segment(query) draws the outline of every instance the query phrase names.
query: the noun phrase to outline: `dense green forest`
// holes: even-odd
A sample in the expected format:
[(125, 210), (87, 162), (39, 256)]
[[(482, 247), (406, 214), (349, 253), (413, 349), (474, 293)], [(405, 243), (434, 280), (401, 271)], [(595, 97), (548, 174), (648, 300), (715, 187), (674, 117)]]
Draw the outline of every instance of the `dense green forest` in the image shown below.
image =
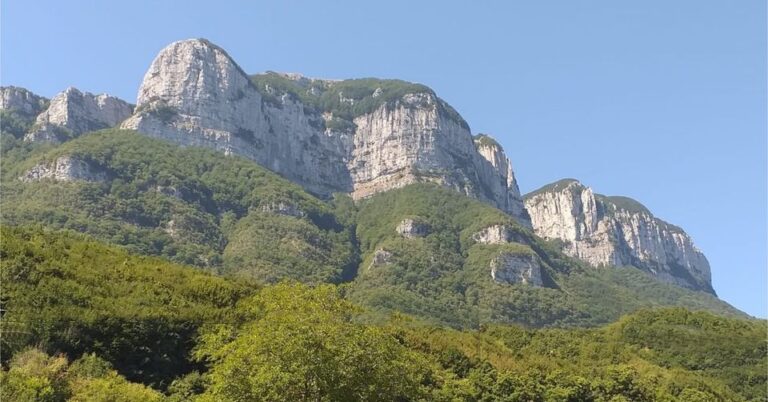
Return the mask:
[[(622, 315), (644, 307), (678, 305), (697, 310), (704, 309), (727, 315), (742, 316), (740, 312), (709, 294), (691, 291), (657, 281), (647, 274), (633, 267), (594, 269), (560, 253), (556, 244), (545, 242), (517, 223), (513, 218), (494, 208), (441, 187), (425, 184), (420, 184), (386, 192), (360, 202), (355, 215), (362, 262), (350, 294), (350, 298), (374, 311), (400, 311), (460, 327), (476, 326), (480, 322), (520, 323), (533, 326), (584, 326), (612, 322)], [(541, 263), (543, 287), (495, 282), (491, 276), (491, 260), (501, 253), (534, 255)], [(504, 244), (480, 244), (472, 237), (489, 225), (500, 225), (508, 229), (515, 241)], [(424, 237), (406, 238), (398, 234), (394, 228), (406, 217), (430, 229)], [(378, 249), (392, 253), (386, 265), (375, 265), (372, 260)]]
[[(334, 401), (380, 400), (523, 401), (766, 400), (766, 323), (748, 317), (712, 295), (664, 284), (634, 267), (592, 268), (562, 254), (557, 243), (544, 241), (496, 208), (433, 184), (416, 184), (354, 202), (346, 194), (322, 199), (252, 162), (203, 149), (179, 147), (126, 130), (102, 130), (58, 145), (24, 143), (16, 131), (3, 129), (1, 136), (0, 308), (0, 400), (28, 401), (189, 401), (309, 400)], [(96, 174), (93, 180), (20, 180), (31, 169), (66, 157), (80, 161)], [(523, 258), (541, 268), (539, 283), (497, 282), (490, 272), (500, 255)], [(500, 242), (481, 242), (478, 234), (491, 227), (503, 228), (506, 238)], [(406, 221), (413, 233), (399, 229)]]
[(767, 366), (764, 321), (724, 317), (678, 308), (638, 311), (609, 325), (587, 329), (542, 329), (482, 322), (478, 329), (462, 331), (434, 325), (409, 315), (393, 314), (380, 324), (366, 323), (366, 309), (350, 301), (350, 285), (305, 285), (293, 282), (262, 287), (244, 279), (218, 277), (159, 258), (134, 255), (121, 248), (101, 243), (80, 234), (44, 229), (2, 227), (0, 244), (3, 316), (1, 321), (3, 370), (0, 374), (1, 400), (38, 401), (195, 401), (294, 400), (354, 401), (358, 400), (533, 401), (674, 401), (765, 400)]
[[(213, 151), (196, 148), (182, 148), (129, 131), (107, 130), (79, 138), (56, 147), (31, 145), (4, 134), (2, 166), (3, 178), (0, 190), (3, 200), (2, 220), (7, 224), (36, 224), (85, 232), (107, 241), (122, 245), (137, 253), (164, 256), (174, 261), (258, 278), (269, 283), (284, 277), (310, 282), (340, 282), (356, 260), (350, 228), (339, 224), (331, 206), (308, 194), (299, 187), (252, 162), (242, 159), (225, 157)], [(103, 173), (107, 180), (62, 182), (45, 181), (23, 182), (17, 178), (33, 166), (54, 161), (61, 156), (70, 156), (86, 162)], [(281, 212), (281, 205), (297, 211), (302, 217), (291, 216)]]
[[(36, 225), (87, 233), (103, 241), (119, 245), (136, 254), (163, 256), (174, 262), (199, 266), (205, 271), (272, 284), (288, 279), (310, 284), (349, 283), (350, 300), (366, 307), (369, 322), (382, 321), (394, 310), (455, 327), (475, 327), (481, 322), (517, 323), (534, 326), (589, 326), (611, 322), (624, 314), (646, 307), (678, 306), (742, 317), (741, 313), (713, 296), (661, 283), (635, 268), (591, 269), (559, 252), (558, 245), (543, 241), (506, 214), (486, 204), (432, 184), (415, 184), (355, 203), (345, 194), (322, 200), (253, 162), (198, 148), (182, 148), (126, 130), (102, 130), (56, 146), (28, 144), (8, 133), (3, 134), (2, 180), (0, 190), (3, 201), (2, 222), (7, 225)], [(501, 254), (532, 256), (541, 265), (542, 287), (492, 281), (491, 261)], [(100, 180), (88, 181), (18, 180), (31, 168), (66, 156), (80, 160), (99, 173)], [(473, 235), (492, 225), (505, 226), (513, 238), (507, 244), (478, 244)], [(395, 230), (407, 218), (426, 228), (422, 236), (406, 238)], [(387, 253), (386, 261), (372, 264), (377, 251)]]

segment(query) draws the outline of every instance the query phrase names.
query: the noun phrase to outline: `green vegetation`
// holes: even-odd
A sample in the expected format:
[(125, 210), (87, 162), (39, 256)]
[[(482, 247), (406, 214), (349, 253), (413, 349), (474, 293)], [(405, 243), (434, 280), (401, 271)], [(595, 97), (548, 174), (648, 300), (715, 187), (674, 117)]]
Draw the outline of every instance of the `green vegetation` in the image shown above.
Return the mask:
[[(395, 310), (459, 327), (472, 327), (491, 322), (519, 323), (531, 326), (591, 326), (615, 321), (618, 317), (641, 308), (679, 305), (698, 310), (703, 309), (731, 316), (743, 316), (740, 312), (709, 294), (691, 291), (657, 281), (647, 274), (635, 268), (599, 269), (588, 267), (561, 254), (553, 245), (534, 236), (507, 215), (483, 203), (461, 196), (450, 190), (427, 184), (414, 185), (380, 194), (361, 202), (356, 216), (357, 232), (362, 260), (357, 278), (351, 285), (350, 298), (381, 317)], [(490, 261), (502, 252), (535, 253), (541, 262), (544, 287), (504, 284), (493, 281), (490, 274)], [(494, 245), (476, 244), (472, 236), (488, 226), (498, 224), (507, 226), (517, 243)], [(404, 239), (394, 229), (403, 219), (417, 217), (431, 226), (431, 233), (424, 238)], [(390, 262), (382, 265), (372, 265), (375, 250), (385, 250), (391, 253)]]
[[(354, 118), (366, 114), (371, 113), (383, 105), (391, 106), (402, 99), (406, 94), (428, 94), (439, 102), (440, 110), (452, 119), (464, 127), (468, 128), (467, 124), (455, 109), (439, 98), (429, 87), (422, 85), (399, 80), (370, 78), (352, 79), (338, 81), (322, 80), (295, 80), (274, 72), (267, 72), (262, 74), (252, 75), (251, 80), (267, 102), (281, 108), (282, 102), (277, 98), (285, 93), (296, 101), (300, 101), (306, 108), (320, 113), (327, 112), (332, 113), (335, 118), (347, 121), (345, 128), (351, 123)], [(335, 126), (343, 125), (337, 122)]]
[(11, 110), (2, 109), (0, 112), (0, 131), (11, 134), (15, 138), (22, 138), (26, 132), (28, 132), (35, 120), (31, 119), (23, 115)]
[[(143, 254), (165, 256), (176, 262), (198, 265), (259, 278), (281, 278), (325, 282), (340, 282), (344, 268), (353, 265), (357, 258), (351, 240), (351, 229), (338, 223), (331, 206), (310, 195), (296, 185), (249, 161), (198, 148), (182, 148), (126, 130), (106, 130), (84, 136), (51, 149), (47, 147), (37, 148), (15, 141), (3, 150), (3, 178), (0, 190), (3, 200), (2, 219), (7, 225), (38, 224), (88, 233), (100, 239), (127, 247), (131, 251)], [(32, 166), (54, 160), (61, 156), (73, 156), (106, 173), (107, 180), (103, 182), (56, 182), (44, 181), (23, 183), (15, 179)], [(301, 211), (304, 216), (298, 217), (262, 212), (282, 203)], [(280, 247), (250, 247), (259, 244), (274, 244)], [(282, 266), (280, 262), (289, 260), (291, 265)]]
[(500, 144), (493, 138), (486, 134), (481, 134), (478, 134), (473, 137), (474, 141), (479, 143), (480, 145), (487, 146), (492, 146), (500, 148), (502, 148)]
[(252, 400), (256, 397), (267, 400), (318, 401), (412, 400), (419, 396), (420, 386), (427, 372), (419, 355), (410, 351), (382, 328), (361, 325), (351, 321), (358, 309), (341, 297), (338, 289), (330, 285), (323, 285), (313, 289), (300, 285), (288, 285), (284, 284), (265, 289), (258, 295), (239, 305), (243, 312), (241, 324), (234, 326), (215, 325), (203, 334), (196, 354), (212, 363), (208, 376), (210, 386), (202, 400), (219, 401)]
[(109, 363), (91, 354), (87, 354), (70, 365), (64, 356), (49, 356), (37, 349), (28, 349), (15, 355), (9, 365), (9, 370), (0, 372), (0, 399), (11, 401), (29, 401), (52, 402), (64, 401), (87, 402), (96, 401), (133, 402), (137, 401), (158, 402), (165, 399), (162, 393), (142, 385), (129, 382), (112, 369)]
[[(28, 113), (22, 110), (8, 109), (0, 109), (0, 133), (7, 134), (15, 138), (22, 138), (32, 127), (35, 123), (37, 112), (45, 110), (49, 104), (49, 100), (38, 98), (32, 102), (38, 103), (32, 107), (40, 108)], [(21, 88), (8, 87), (8, 89), (15, 90), (20, 90), (27, 93), (25, 89)], [(36, 98), (33, 94), (32, 99)]]
[(569, 178), (565, 178), (541, 187), (531, 192), (524, 195), (523, 198), (528, 199), (540, 194), (545, 193), (552, 193), (561, 191), (571, 184), (575, 183), (580, 184), (576, 179)]
[[(26, 144), (7, 132), (2, 133), (2, 226), (0, 230), (0, 352), (0, 396), (5, 400), (125, 400), (212, 401), (276, 399), (289, 394), (292, 400), (585, 401), (764, 400), (767, 370), (764, 321), (751, 320), (714, 296), (661, 283), (636, 268), (590, 268), (560, 253), (556, 244), (541, 240), (498, 209), (433, 184), (415, 184), (354, 203), (346, 194), (323, 201), (252, 162), (197, 148), (181, 148), (128, 131), (104, 130), (61, 144)], [(106, 175), (103, 182), (22, 182), (16, 179), (33, 166), (71, 155)], [(543, 287), (494, 282), (489, 263), (502, 253), (531, 256), (541, 265)], [(505, 226), (510, 243), (478, 244), (474, 235), (493, 225)], [(395, 229), (406, 218), (429, 230), (423, 237), (402, 237)]]
[(72, 233), (52, 233), (44, 230), (1, 227), (0, 232), (0, 282), (2, 286), (2, 307), (5, 311), (0, 326), (3, 356), (30, 345), (38, 345), (51, 353), (63, 352), (75, 358), (85, 353), (96, 353), (110, 362), (126, 377), (158, 386), (165, 384), (177, 374), (189, 371), (197, 367), (188, 357), (195, 331), (203, 322), (228, 320), (229, 310), (238, 299), (254, 291), (253, 286), (212, 276), (203, 272), (179, 266), (158, 258), (133, 256), (121, 249), (104, 245)]
[(615, 209), (624, 210), (631, 213), (643, 213), (652, 216), (651, 212), (643, 205), (639, 202), (633, 199), (628, 197), (618, 196), (605, 196), (600, 194), (596, 194), (596, 199), (610, 206), (613, 206)]
[[(30, 145), (11, 138), (3, 151), (0, 193), (3, 199), (2, 220), (7, 225), (38, 225), (87, 233), (101, 240), (125, 247), (129, 252), (166, 257), (175, 262), (196, 265), (216, 273), (254, 279), (265, 285), (287, 279), (313, 284), (350, 282), (350, 299), (369, 308), (366, 318), (378, 322), (396, 310), (455, 327), (474, 327), (487, 322), (511, 322), (534, 326), (585, 326), (612, 322), (621, 315), (646, 307), (678, 305), (726, 314), (739, 314), (715, 298), (660, 283), (634, 269), (598, 270), (588, 268), (558, 252), (555, 246), (536, 237), (499, 210), (435, 185), (422, 184), (380, 194), (356, 204), (344, 195), (329, 201), (319, 200), (297, 186), (249, 161), (198, 148), (182, 148), (126, 130), (104, 130), (58, 145)], [(98, 182), (22, 182), (16, 179), (31, 167), (63, 156), (73, 156), (105, 174), (106, 180)], [(490, 277), (490, 261), (502, 252), (533, 252), (541, 263), (544, 287), (497, 283)], [(516, 243), (504, 245), (477, 245), (472, 236), (490, 225), (506, 225)], [(415, 219), (431, 229), (426, 238), (402, 238), (394, 229), (405, 218)], [(373, 256), (378, 249), (392, 253), (387, 263), (373, 266)]]
[[(365, 311), (349, 302), (347, 286), (282, 284), (256, 289), (238, 281), (213, 277), (190, 267), (173, 265), (156, 258), (139, 257), (70, 233), (35, 229), (3, 228), (1, 244), (3, 285), (3, 368), (0, 372), (0, 396), (3, 400), (72, 401), (198, 401), (291, 400), (353, 401), (357, 400), (514, 401), (576, 400), (585, 401), (764, 400), (768, 369), (765, 321), (726, 318), (679, 308), (641, 311), (606, 326), (588, 329), (528, 329), (517, 326), (490, 324), (471, 332), (432, 326), (417, 319), (394, 313), (381, 325), (365, 324)], [(27, 324), (24, 331), (8, 331), (13, 322)]]
[(282, 279), (291, 278), (307, 283), (336, 283), (352, 279), (356, 270), (357, 252), (347, 231), (323, 230), (310, 221), (293, 217), (254, 211), (236, 223), (228, 238), (228, 243), (223, 255), (225, 273), (244, 274), (265, 283), (274, 283)]

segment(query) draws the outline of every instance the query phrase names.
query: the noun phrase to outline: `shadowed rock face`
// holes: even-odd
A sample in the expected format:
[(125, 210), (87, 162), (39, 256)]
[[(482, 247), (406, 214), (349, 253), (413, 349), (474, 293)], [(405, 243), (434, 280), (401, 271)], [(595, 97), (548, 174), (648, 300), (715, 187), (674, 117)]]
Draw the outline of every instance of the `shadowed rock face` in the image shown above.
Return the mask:
[(396, 228), (397, 233), (406, 238), (414, 238), (423, 237), (427, 236), (430, 232), (430, 228), (428, 224), (424, 222), (408, 218), (401, 221)]
[(712, 293), (710, 266), (706, 258), (694, 245), (690, 237), (681, 229), (654, 217), (645, 207), (633, 200), (623, 197), (608, 197), (593, 193), (591, 189), (574, 180), (561, 180), (525, 196), (525, 204), (537, 235), (550, 239), (561, 239), (564, 243), (564, 251), (570, 255), (594, 265), (634, 266), (646, 270), (662, 281), (693, 289)]
[(541, 269), (540, 264), (534, 255), (530, 254), (519, 254), (504, 252), (491, 261), (490, 265), (491, 269), (491, 276), (496, 282), (510, 284), (520, 283), (535, 286), (542, 286)]
[(25, 141), (44, 141), (59, 142), (87, 132), (116, 126), (132, 114), (133, 108), (130, 104), (117, 98), (104, 94), (96, 95), (71, 87), (52, 98), (47, 109), (37, 116), (35, 123), (30, 132), (25, 135)]
[[(351, 107), (363, 104), (375, 105), (347, 119), (344, 128), (331, 125), (340, 118), (331, 110), (320, 110), (314, 105), (305, 104), (299, 97), (268, 85), (260, 90), (225, 51), (205, 40), (186, 40), (171, 44), (160, 52), (147, 72), (138, 94), (137, 112), (121, 126), (184, 145), (203, 146), (249, 158), (318, 194), (327, 195), (333, 192), (347, 192), (354, 198), (361, 198), (416, 182), (436, 182), (487, 202), (510, 213), (526, 225), (530, 226), (509, 161), (499, 146), (475, 142), (467, 125), (455, 111), (426, 87), (378, 103), (372, 100), (384, 92), (381, 87), (360, 98), (338, 92), (338, 102)], [(316, 80), (294, 75), (282, 75), (283, 79), (312, 96), (339, 85), (350, 85), (342, 81)]]
[(69, 156), (58, 157), (54, 162), (38, 164), (27, 171), (19, 180), (28, 182), (48, 179), (58, 181), (89, 181), (94, 182), (106, 180), (107, 176), (106, 172), (98, 167), (93, 165), (88, 162), (78, 158)]

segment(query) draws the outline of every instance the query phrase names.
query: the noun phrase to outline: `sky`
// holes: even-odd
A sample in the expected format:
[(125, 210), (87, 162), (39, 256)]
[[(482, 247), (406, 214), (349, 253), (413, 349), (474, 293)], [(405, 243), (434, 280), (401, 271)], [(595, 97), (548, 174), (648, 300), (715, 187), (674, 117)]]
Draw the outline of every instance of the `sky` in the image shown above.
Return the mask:
[(96, 93), (106, 92), (134, 102), (142, 77), (157, 52), (172, 41), (203, 36), (222, 47), (250, 74), (270, 70), (326, 78), (393, 77), (428, 85), (462, 114), (475, 133), (488, 133), (498, 139), (512, 161), (523, 193), (559, 179), (572, 176), (601, 194), (629, 196), (640, 201), (657, 216), (684, 228), (711, 262), (714, 288), (722, 299), (753, 316), (768, 317), (767, 151), (766, 6), (765, 0), (531, 1), (240, 1), (60, 1), (4, 0), (0, 8), (0, 84), (25, 87), (48, 98), (69, 86)]

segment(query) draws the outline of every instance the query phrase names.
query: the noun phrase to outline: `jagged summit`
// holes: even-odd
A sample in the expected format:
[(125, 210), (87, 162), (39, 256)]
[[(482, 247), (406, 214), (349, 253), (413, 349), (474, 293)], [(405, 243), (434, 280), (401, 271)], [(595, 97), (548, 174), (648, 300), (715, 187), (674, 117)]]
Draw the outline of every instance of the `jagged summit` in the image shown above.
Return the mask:
[(88, 92), (83, 92), (73, 87), (69, 87), (49, 100), (34, 94), (24, 88), (14, 87), (1, 87), (0, 92), (0, 110), (4, 111), (4, 118), (12, 121), (14, 128), (10, 131), (17, 137), (23, 136), (26, 142), (61, 142), (75, 137), (83, 133), (115, 126), (132, 114), (133, 108), (129, 103), (107, 94), (94, 95)]
[(618, 196), (607, 196), (593, 193), (592, 189), (573, 179), (564, 179), (543, 187), (524, 196), (525, 205), (530, 215), (535, 233), (545, 238), (563, 240), (565, 252), (594, 265), (634, 266), (648, 271), (661, 280), (694, 289), (713, 293), (709, 263), (687, 234), (679, 228), (655, 217), (646, 207), (631, 198)]
[(436, 182), (487, 202), (513, 214), (525, 225), (529, 225), (509, 162), (500, 148), (484, 151), (476, 146), (467, 124), (456, 111), (426, 86), (397, 80), (359, 79), (337, 81), (312, 79), (292, 74), (267, 73), (248, 76), (223, 49), (206, 40), (192, 39), (172, 43), (158, 54), (146, 74), (138, 95), (136, 113), (121, 126), (183, 145), (205, 146), (249, 158), (316, 193), (348, 192), (356, 199), (416, 182)]
[(0, 87), (0, 110), (4, 110), (8, 112), (12, 112), (26, 119), (33, 119), (43, 110), (47, 107), (49, 100), (41, 96), (39, 96), (24, 88), (13, 86)]
[[(123, 139), (126, 134), (138, 138), (129, 159), (161, 143), (175, 151), (182, 151), (172, 145), (204, 147), (249, 159), (311, 192), (313, 201), (341, 191), (354, 199), (373, 198), (356, 206), (371, 204), (399, 191), (414, 199), (436, 189), (433, 203), (422, 205), (424, 209), (392, 218), (392, 242), (412, 241), (414, 245), (442, 230), (457, 230), (452, 224), (425, 224), (431, 207), (444, 212), (445, 193), (464, 202), (471, 201), (452, 192), (470, 196), (505, 211), (496, 219), (467, 219), (467, 229), (456, 240), (465, 247), (475, 242), (486, 251), (502, 246), (513, 255), (501, 258), (497, 255), (480, 265), (496, 270), (490, 274), (496, 284), (528, 283), (537, 286), (555, 283), (542, 274), (553, 260), (539, 249), (540, 261), (514, 254), (514, 243), (532, 241), (531, 231), (518, 227), (509, 216), (544, 238), (561, 240), (565, 253), (594, 265), (633, 265), (651, 273), (659, 280), (713, 294), (708, 261), (682, 230), (655, 217), (644, 205), (628, 197), (599, 195), (575, 179), (562, 179), (521, 197), (513, 166), (500, 143), (487, 133), (474, 134), (460, 114), (426, 85), (393, 79), (364, 78), (336, 80), (307, 77), (296, 73), (269, 72), (248, 75), (226, 51), (205, 39), (177, 40), (160, 51), (149, 67), (138, 90), (136, 107), (106, 94), (96, 95), (71, 87), (49, 100), (17, 87), (0, 87), (0, 107), (3, 135), (10, 132), (16, 140), (62, 142), (84, 133), (117, 125), (134, 131), (112, 130), (53, 147), (58, 152), (20, 166), (13, 179), (19, 186), (44, 187), (49, 180), (106, 188), (126, 169), (121, 165), (108, 167), (103, 160), (76, 153), (78, 145), (88, 149), (109, 137)], [(314, 215), (295, 206), (291, 197), (277, 201), (266, 198), (253, 205), (257, 212), (303, 219)], [(186, 231), (193, 234), (207, 219), (183, 222), (187, 212), (160, 219), (146, 219), (172, 238)], [(187, 201), (179, 183), (161, 182), (135, 186), (136, 190), (173, 198), (172, 203)], [(389, 243), (368, 251), (380, 268), (399, 258)], [(218, 162), (237, 162), (256, 168), (256, 164), (232, 160), (214, 152), (205, 155)], [(186, 173), (161, 177), (164, 182), (191, 175)], [(417, 183), (434, 183), (453, 191), (426, 185), (408, 186)], [(412, 259), (410, 251), (401, 253), (404, 261)], [(218, 221), (220, 214), (212, 214), (210, 222)], [(229, 244), (218, 240), (210, 244)]]

